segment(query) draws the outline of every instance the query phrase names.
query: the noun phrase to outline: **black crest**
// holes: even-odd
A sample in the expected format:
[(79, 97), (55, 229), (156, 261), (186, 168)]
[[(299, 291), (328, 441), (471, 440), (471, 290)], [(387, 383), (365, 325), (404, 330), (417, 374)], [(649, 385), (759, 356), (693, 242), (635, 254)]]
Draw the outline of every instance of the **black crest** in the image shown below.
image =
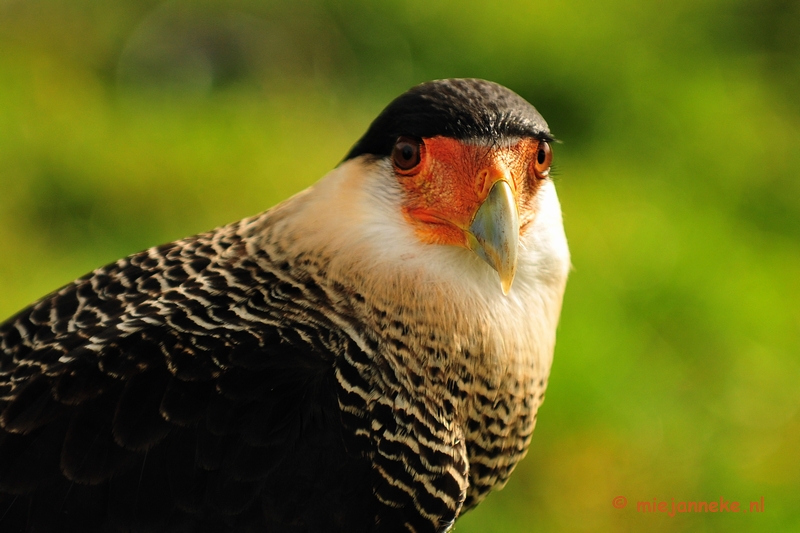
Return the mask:
[(388, 156), (397, 138), (402, 135), (421, 137), (445, 136), (458, 139), (476, 138), (497, 139), (504, 136), (530, 136), (550, 140), (549, 129), (544, 119), (532, 105), (512, 91), (496, 83), (478, 79), (447, 79), (428, 82), (414, 87), (391, 102), (373, 122), (367, 131), (346, 156), (346, 160), (365, 154)]

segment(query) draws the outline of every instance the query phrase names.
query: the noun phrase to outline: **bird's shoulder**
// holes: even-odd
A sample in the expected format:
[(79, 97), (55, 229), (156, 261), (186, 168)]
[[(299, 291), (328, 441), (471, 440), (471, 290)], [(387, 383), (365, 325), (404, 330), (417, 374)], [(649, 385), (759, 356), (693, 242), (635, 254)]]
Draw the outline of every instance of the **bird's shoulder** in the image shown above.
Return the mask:
[(246, 220), (217, 230), (146, 250), (102, 267), (51, 294), (13, 316), (0, 327), (0, 504), (7, 524), (31, 524), (31, 515), (43, 531), (71, 515), (75, 526), (90, 531), (99, 524), (116, 523), (124, 530), (156, 529), (168, 523), (243, 524), (297, 523), (298, 531), (315, 530), (303, 517), (338, 516), (343, 530), (358, 529), (369, 510), (347, 505), (349, 497), (363, 502), (369, 465), (343, 443), (333, 364), (337, 352), (358, 350), (320, 309), (326, 296), (309, 271), (270, 255), (270, 251), (253, 243)]
[[(314, 341), (297, 329), (312, 323), (322, 329), (324, 320), (308, 321), (314, 307), (325, 295), (305, 269), (271, 257), (269, 251), (252, 243), (246, 231), (246, 220), (237, 223), (139, 252), (97, 269), (28, 306), (0, 326), (0, 349), (3, 355), (0, 380), (6, 387), (26, 378), (24, 374), (43, 373), (53, 377), (80, 363), (92, 359), (105, 374), (119, 379), (165, 359), (173, 374), (192, 379), (209, 378), (230, 366), (263, 364), (270, 360), (244, 361), (266, 350), (278, 354), (295, 345), (299, 333), (308, 344)], [(136, 345), (155, 341), (159, 349), (151, 350)], [(330, 347), (315, 345), (317, 354), (324, 357)]]

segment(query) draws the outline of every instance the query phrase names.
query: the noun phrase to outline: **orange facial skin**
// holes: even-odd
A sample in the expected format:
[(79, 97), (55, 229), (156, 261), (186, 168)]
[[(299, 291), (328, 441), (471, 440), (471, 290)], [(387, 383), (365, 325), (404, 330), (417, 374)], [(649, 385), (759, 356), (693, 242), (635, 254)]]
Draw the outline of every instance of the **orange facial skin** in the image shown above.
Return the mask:
[(404, 215), (415, 227), (420, 240), (427, 243), (456, 245), (469, 247), (465, 232), (469, 227), (475, 214), (497, 181), (504, 180), (511, 186), (517, 205), (522, 233), (535, 217), (534, 196), (544, 178), (538, 177), (534, 169), (540, 141), (533, 138), (524, 138), (509, 146), (498, 147), (470, 144), (447, 137), (424, 138), (420, 147), (420, 163), (408, 172), (395, 168), (398, 179), (405, 192)]

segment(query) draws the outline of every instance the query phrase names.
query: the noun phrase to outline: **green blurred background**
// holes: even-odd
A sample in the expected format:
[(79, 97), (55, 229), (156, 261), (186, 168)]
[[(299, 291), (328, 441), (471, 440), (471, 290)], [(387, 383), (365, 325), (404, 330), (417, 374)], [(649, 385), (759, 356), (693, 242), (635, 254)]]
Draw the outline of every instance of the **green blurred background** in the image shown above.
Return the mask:
[[(386, 103), (417, 82), (451, 76), (487, 78), (509, 86), (537, 106), (563, 143), (555, 147), (556, 176), (575, 265), (567, 292), (550, 386), (529, 454), (507, 486), (457, 523), (457, 533), (599, 531), (800, 531), (800, 49), (800, 3), (796, 0), (736, 0), (485, 2), (407, 0), (390, 4), (351, 0), (164, 2), (148, 0), (0, 0), (0, 319), (55, 288), (120, 256), (254, 214), (301, 190), (335, 166)], [(745, 507), (764, 496), (764, 513), (664, 515), (636, 513), (637, 500), (737, 500)], [(625, 509), (614, 509), (611, 501), (620, 494), (630, 501)]]

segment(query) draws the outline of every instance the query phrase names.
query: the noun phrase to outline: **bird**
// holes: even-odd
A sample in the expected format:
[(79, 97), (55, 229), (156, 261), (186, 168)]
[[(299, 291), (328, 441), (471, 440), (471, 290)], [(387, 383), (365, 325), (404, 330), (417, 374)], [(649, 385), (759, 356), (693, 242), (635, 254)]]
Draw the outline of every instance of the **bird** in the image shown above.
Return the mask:
[(389, 103), (335, 168), (309, 188), (262, 213), (216, 229), (139, 252), (102, 267), (38, 300), (0, 325), (0, 531), (57, 533), (252, 532), (445, 533), (458, 518), (506, 483), (514, 467), (526, 454), (549, 376), (570, 261), (561, 209), (551, 174), (553, 136), (540, 113), (519, 95), (495, 82), (466, 78), (430, 81), (413, 87)]

